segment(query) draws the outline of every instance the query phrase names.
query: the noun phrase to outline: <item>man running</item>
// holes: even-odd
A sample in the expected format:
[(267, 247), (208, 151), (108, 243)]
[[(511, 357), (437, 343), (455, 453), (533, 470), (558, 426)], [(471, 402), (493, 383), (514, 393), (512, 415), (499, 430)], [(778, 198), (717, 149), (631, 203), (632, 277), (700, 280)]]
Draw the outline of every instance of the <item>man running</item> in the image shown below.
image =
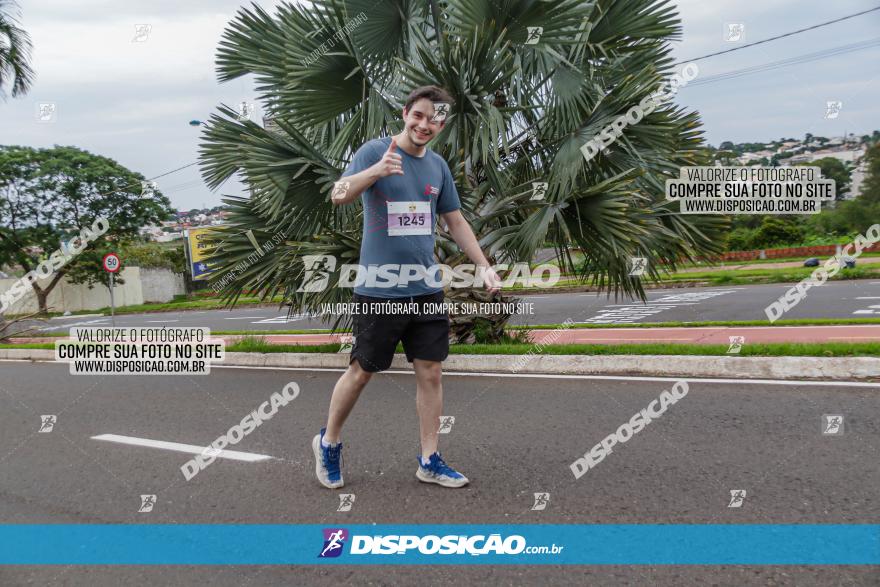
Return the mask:
[[(327, 488), (342, 488), (340, 430), (373, 373), (389, 369), (397, 343), (402, 342), (408, 361), (413, 363), (417, 387), (416, 398), (420, 427), (421, 453), (416, 474), (420, 481), (451, 487), (463, 487), (469, 479), (446, 464), (438, 451), (438, 428), (442, 412), (441, 362), (447, 358), (449, 349), (449, 315), (421, 311), (425, 304), (442, 304), (445, 297), (436, 277), (426, 270), (436, 264), (434, 230), (438, 213), (443, 218), (454, 241), (482, 271), (485, 287), (492, 293), (500, 291), (500, 279), (492, 270), (460, 208), (460, 199), (447, 162), (425, 146), (442, 130), (453, 100), (445, 90), (432, 85), (412, 90), (403, 108), (404, 130), (395, 136), (372, 140), (360, 147), (342, 176), (346, 179), (333, 190), (332, 202), (343, 206), (362, 196), (364, 225), (359, 264), (374, 277), (355, 287), (353, 301), (363, 310), (384, 303), (419, 304), (418, 314), (382, 311), (354, 314), (354, 342), (347, 371), (339, 378), (331, 397), (327, 424), (312, 440), (318, 480)], [(420, 278), (408, 272), (406, 265), (424, 267)], [(389, 267), (393, 268), (390, 286), (387, 279)], [(382, 282), (376, 282), (377, 269)]]

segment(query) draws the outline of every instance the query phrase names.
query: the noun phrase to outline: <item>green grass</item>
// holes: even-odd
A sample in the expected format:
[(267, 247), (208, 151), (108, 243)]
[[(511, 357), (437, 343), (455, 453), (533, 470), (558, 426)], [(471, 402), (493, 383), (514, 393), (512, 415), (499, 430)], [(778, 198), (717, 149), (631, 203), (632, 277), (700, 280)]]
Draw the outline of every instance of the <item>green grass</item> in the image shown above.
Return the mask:
[[(716, 356), (727, 355), (728, 345), (646, 343), (610, 345), (600, 344), (576, 344), (548, 345), (533, 354), (548, 355), (685, 355)], [(827, 357), (880, 356), (880, 342), (861, 342), (857, 343), (794, 343), (744, 344), (738, 356), (804, 356)], [(294, 353), (335, 353), (341, 348), (338, 343), (314, 345), (271, 345), (255, 336), (225, 347), (227, 352)], [(499, 345), (472, 344), (468, 345), (451, 345), (449, 354), (464, 355), (500, 354), (505, 355), (522, 355), (535, 350), (535, 346), (528, 344), (505, 344)], [(2, 344), (0, 349), (55, 349), (52, 343), (29, 344)], [(402, 345), (398, 345), (396, 352), (403, 353)]]
[[(678, 273), (662, 276), (658, 282), (645, 282), (645, 287), (663, 287), (670, 283), (705, 283), (711, 285), (747, 285), (751, 284), (796, 283), (810, 276), (816, 268), (792, 267), (793, 268), (743, 269), (729, 269), (709, 270), (702, 272)], [(213, 300), (201, 300), (179, 303), (171, 302), (164, 304), (145, 304), (141, 306), (127, 306), (116, 313), (132, 313), (152, 311), (172, 311), (180, 309), (223, 309), (228, 307)], [(880, 265), (875, 267), (862, 265), (852, 269), (842, 269), (831, 281), (880, 278)], [(589, 286), (589, 280), (584, 281), (564, 277), (550, 289), (568, 287)], [(235, 306), (281, 303), (281, 298), (261, 302), (258, 298), (242, 298)], [(512, 292), (521, 293), (526, 290), (532, 290), (536, 288), (527, 288), (518, 282), (509, 288), (505, 288), (504, 292)], [(92, 311), (109, 313), (109, 308)]]
[[(815, 257), (820, 260), (820, 264), (831, 255), (824, 257), (821, 255), (814, 255), (810, 256), (804, 256), (766, 259), (759, 259), (732, 261), (720, 261), (713, 265), (705, 263), (684, 263), (678, 265), (678, 269), (689, 269), (702, 267), (708, 269), (717, 268), (722, 269), (727, 266), (734, 266), (758, 264), (786, 263), (787, 262), (803, 262), (808, 258)], [(880, 256), (880, 252), (864, 252), (858, 258), (875, 257)]]
[[(559, 355), (727, 355), (728, 345), (646, 343), (642, 344), (601, 345), (581, 344), (548, 345), (538, 354)], [(744, 344), (738, 356), (813, 356), (832, 357), (855, 356), (880, 356), (880, 343), (775, 343), (771, 344)], [(532, 345), (454, 345), (450, 350), (450, 354), (504, 354), (517, 355), (524, 354), (532, 349)]]
[(55, 347), (54, 343), (23, 343), (21, 344), (0, 344), (0, 349), (46, 349), (53, 350)]
[[(708, 269), (715, 268), (722, 268), (728, 265), (744, 265), (792, 262), (802, 262), (812, 256), (797, 256), (795, 257), (789, 257), (766, 259), (757, 259), (733, 261), (719, 261), (713, 265), (704, 262), (700, 263), (685, 262), (678, 264), (677, 269), (687, 269), (700, 267), (704, 267)], [(572, 257), (575, 265), (577, 266), (584, 261), (584, 255), (580, 253), (573, 253)], [(860, 256), (860, 258), (880, 256), (880, 252), (863, 252)], [(558, 265), (555, 259), (544, 262), (547, 264)], [(825, 260), (821, 256), (817, 256), (821, 262)], [(539, 264), (532, 263), (533, 268)], [(775, 247), (778, 248), (786, 248), (784, 247)]]
[[(727, 355), (727, 345), (675, 344), (650, 343), (610, 345), (576, 344), (548, 345), (534, 354), (559, 355)], [(880, 343), (794, 343), (748, 344), (743, 346), (739, 356), (808, 356), (831, 357), (858, 356), (880, 356)], [(299, 353), (338, 352), (340, 344), (306, 345), (272, 345), (257, 340), (240, 342), (226, 347), (227, 352)], [(492, 354), (515, 355), (525, 354), (536, 347), (529, 344), (514, 344), (492, 345), (471, 344), (467, 345), (451, 345), (450, 354), (469, 355)], [(396, 352), (403, 353), (402, 345), (398, 345)]]
[(772, 324), (767, 320), (722, 321), (683, 322), (677, 321), (629, 324), (580, 324), (568, 325), (558, 324), (516, 325), (508, 326), (508, 329), (549, 329), (568, 328), (572, 329), (623, 328), (658, 328), (681, 327), (689, 328), (710, 327), (785, 326), (836, 325), (880, 324), (880, 318), (805, 318), (803, 319), (786, 319), (778, 320)]
[[(274, 345), (266, 342), (264, 338), (260, 337), (250, 337), (226, 346), (226, 352), (297, 352), (320, 353), (334, 353), (338, 351), (340, 347), (340, 343), (330, 343), (314, 345)], [(279, 346), (288, 349), (293, 349), (295, 350), (275, 351), (274, 349)]]
[[(681, 273), (661, 276), (659, 281), (644, 281), (643, 285), (647, 289), (665, 286), (669, 284), (684, 284), (716, 286), (725, 285), (741, 285), (787, 283), (794, 284), (810, 276), (816, 268), (792, 267), (793, 268), (743, 269), (736, 269)], [(850, 269), (843, 269), (830, 280), (839, 281), (861, 279), (880, 278), (880, 266), (863, 266)], [(562, 278), (557, 284), (551, 287), (538, 289), (525, 287), (520, 283), (515, 283), (511, 288), (505, 288), (504, 293), (521, 293), (527, 290), (543, 293), (558, 288), (591, 286), (589, 279), (585, 280)]]
[[(784, 268), (732, 270), (675, 274), (662, 279), (661, 282), (671, 283), (691, 281), (706, 281), (712, 285), (740, 285), (782, 283), (796, 283), (810, 276), (816, 268), (800, 267), (798, 268)], [(843, 269), (830, 280), (839, 281), (880, 277), (880, 267), (858, 266), (852, 269)]]

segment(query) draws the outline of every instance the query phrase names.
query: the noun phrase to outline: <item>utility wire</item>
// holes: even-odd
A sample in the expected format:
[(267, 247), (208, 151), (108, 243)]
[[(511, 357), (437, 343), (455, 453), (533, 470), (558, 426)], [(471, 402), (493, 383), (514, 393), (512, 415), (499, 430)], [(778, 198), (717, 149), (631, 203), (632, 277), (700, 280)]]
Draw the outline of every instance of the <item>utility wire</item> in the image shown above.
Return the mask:
[(719, 55), (733, 52), (797, 34), (807, 31), (812, 30), (859, 16), (875, 11), (880, 10), (880, 5), (873, 8), (836, 19), (786, 33), (726, 50), (713, 53), (678, 62), (672, 65), (678, 65), (696, 61)]
[(151, 181), (171, 174), (181, 170), (192, 166), (197, 165), (198, 162), (194, 162), (187, 165), (178, 168), (157, 176), (148, 179), (148, 181)]
[(725, 72), (699, 79), (689, 83), (688, 86), (694, 86), (732, 79), (756, 73), (762, 73), (779, 69), (783, 67), (805, 63), (856, 51), (868, 49), (880, 46), (880, 37), (868, 40), (811, 53), (801, 55), (777, 61)]

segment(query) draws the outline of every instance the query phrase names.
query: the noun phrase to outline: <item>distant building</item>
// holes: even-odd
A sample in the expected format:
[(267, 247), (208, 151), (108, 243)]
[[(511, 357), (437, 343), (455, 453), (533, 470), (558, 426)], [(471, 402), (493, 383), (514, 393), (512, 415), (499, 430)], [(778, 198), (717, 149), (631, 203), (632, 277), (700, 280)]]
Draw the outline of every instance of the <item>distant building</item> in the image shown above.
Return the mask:
[(812, 161), (813, 160), (811, 154), (799, 154), (791, 157), (780, 162), (781, 166), (786, 166), (795, 165)]
[(811, 153), (811, 161), (827, 157), (834, 158), (846, 163), (854, 163), (863, 157), (866, 149), (860, 148), (858, 149), (850, 149), (828, 150), (815, 151)]
[(155, 240), (163, 234), (162, 227), (157, 225), (149, 225), (140, 228), (138, 232), (140, 236), (149, 240)]

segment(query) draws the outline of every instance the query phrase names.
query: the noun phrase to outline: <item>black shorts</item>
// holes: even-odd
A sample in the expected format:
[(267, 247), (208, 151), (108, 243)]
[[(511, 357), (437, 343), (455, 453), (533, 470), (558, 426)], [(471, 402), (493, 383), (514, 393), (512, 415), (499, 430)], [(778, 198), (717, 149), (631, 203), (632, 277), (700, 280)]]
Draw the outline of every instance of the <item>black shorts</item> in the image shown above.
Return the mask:
[[(349, 364), (357, 358), (364, 371), (376, 372), (388, 369), (391, 365), (396, 347), (401, 341), (409, 362), (418, 359), (441, 362), (447, 358), (449, 351), (449, 316), (444, 312), (431, 311), (425, 304), (443, 304), (445, 294), (441, 291), (434, 294), (392, 299), (365, 296), (355, 293), (353, 299), (359, 311), (353, 317), (353, 329), (354, 341), (350, 357)], [(415, 303), (417, 312), (401, 311), (405, 305), (410, 311)]]

